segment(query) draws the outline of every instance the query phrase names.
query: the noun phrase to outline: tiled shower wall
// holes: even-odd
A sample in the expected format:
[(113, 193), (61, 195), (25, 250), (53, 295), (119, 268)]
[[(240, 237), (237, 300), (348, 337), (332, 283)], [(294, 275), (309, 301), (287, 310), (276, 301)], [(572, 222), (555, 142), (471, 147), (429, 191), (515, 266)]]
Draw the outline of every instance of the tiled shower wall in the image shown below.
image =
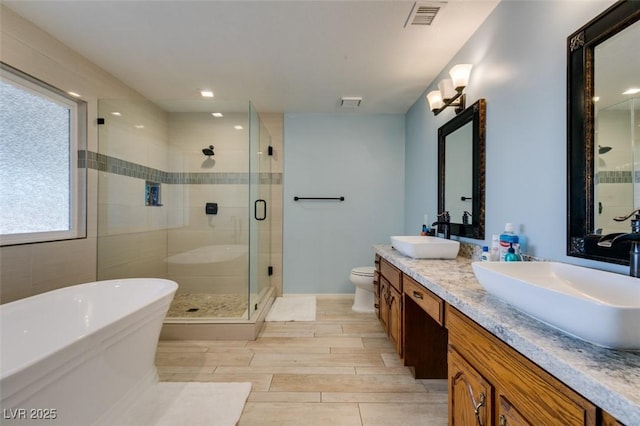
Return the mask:
[(98, 280), (131, 277), (150, 277), (167, 278), (166, 254), (167, 250), (167, 231), (169, 207), (150, 207), (145, 205), (145, 180), (160, 181), (165, 178), (168, 166), (169, 152), (167, 114), (149, 101), (113, 100), (100, 100), (99, 113), (104, 122), (99, 128), (99, 153), (88, 153), (88, 167), (96, 166), (99, 173), (98, 206)]

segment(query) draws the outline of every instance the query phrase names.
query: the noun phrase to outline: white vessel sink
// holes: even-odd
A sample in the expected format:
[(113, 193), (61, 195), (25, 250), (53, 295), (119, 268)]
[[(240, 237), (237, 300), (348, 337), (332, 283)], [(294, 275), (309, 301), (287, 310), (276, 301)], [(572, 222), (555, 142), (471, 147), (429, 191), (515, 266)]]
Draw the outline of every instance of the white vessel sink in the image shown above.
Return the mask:
[(407, 256), (418, 259), (456, 259), (459, 249), (459, 242), (431, 236), (391, 236), (391, 243), (394, 248), (401, 253)]
[(472, 266), (477, 279), (487, 291), (524, 312), (566, 333), (603, 347), (628, 350), (640, 350), (640, 279), (604, 271), (555, 262), (474, 262)]

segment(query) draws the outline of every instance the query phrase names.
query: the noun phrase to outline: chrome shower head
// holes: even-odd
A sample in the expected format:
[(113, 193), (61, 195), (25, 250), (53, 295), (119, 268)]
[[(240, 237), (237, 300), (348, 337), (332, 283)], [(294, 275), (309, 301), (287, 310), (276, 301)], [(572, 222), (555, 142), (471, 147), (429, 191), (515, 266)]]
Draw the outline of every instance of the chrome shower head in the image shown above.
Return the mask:
[(214, 147), (215, 146), (211, 145), (207, 148), (202, 149), (202, 151), (204, 155), (209, 157), (215, 155), (213, 149), (214, 151)]

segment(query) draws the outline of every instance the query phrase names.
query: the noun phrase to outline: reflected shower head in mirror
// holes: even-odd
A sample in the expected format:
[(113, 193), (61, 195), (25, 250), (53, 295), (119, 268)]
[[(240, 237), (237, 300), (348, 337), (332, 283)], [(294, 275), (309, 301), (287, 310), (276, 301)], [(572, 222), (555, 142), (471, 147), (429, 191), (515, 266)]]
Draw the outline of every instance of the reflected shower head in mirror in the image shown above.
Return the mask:
[(608, 152), (612, 149), (612, 147), (606, 146), (602, 146), (598, 145), (598, 154), (600, 155), (604, 154)]
[(211, 145), (207, 148), (202, 149), (202, 151), (205, 156), (210, 156), (208, 157), (215, 155), (213, 149), (214, 151), (214, 147), (215, 146)]
[(598, 145), (598, 154), (600, 155), (604, 154), (608, 152), (612, 149), (612, 147), (606, 146), (602, 146)]

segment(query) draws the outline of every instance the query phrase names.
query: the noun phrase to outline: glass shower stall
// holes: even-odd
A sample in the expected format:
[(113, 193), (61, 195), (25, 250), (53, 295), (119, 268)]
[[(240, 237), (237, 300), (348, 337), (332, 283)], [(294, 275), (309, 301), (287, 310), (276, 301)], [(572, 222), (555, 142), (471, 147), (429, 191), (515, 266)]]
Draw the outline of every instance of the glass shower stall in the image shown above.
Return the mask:
[(640, 98), (635, 97), (603, 108), (596, 108), (595, 115), (595, 144), (594, 167), (595, 171), (594, 216), (595, 231), (604, 234), (619, 232), (629, 232), (629, 221), (616, 222), (613, 217), (626, 216), (640, 206)]
[(177, 281), (179, 288), (167, 316), (169, 322), (233, 322), (252, 321), (271, 296), (271, 188), (272, 184), (270, 135), (254, 106), (249, 102), (242, 106), (200, 102), (153, 102), (145, 100), (106, 100), (99, 100), (98, 128), (99, 134), (98, 152), (88, 154), (88, 166), (99, 170), (98, 201), (98, 280), (137, 277), (158, 277)]

